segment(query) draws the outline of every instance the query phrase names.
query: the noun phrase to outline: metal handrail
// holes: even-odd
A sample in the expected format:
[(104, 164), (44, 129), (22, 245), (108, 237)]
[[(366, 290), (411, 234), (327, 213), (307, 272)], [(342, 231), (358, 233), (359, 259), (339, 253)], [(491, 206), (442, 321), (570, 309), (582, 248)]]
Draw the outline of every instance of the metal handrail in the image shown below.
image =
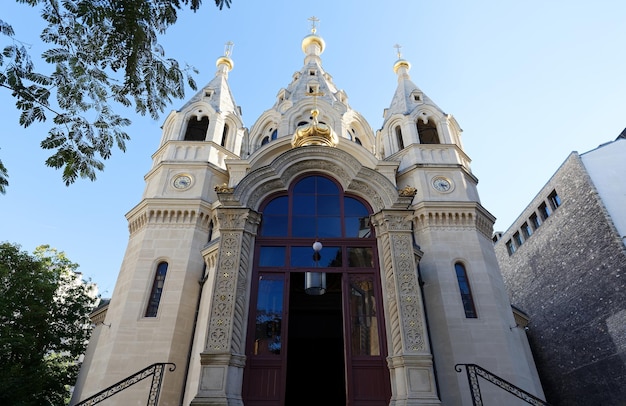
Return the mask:
[(161, 385), (163, 379), (165, 366), (170, 365), (169, 371), (174, 371), (177, 366), (173, 363), (155, 363), (120, 381), (112, 385), (75, 405), (76, 406), (90, 406), (99, 403), (108, 398), (145, 379), (152, 375), (152, 381), (148, 397), (147, 406), (156, 406), (159, 398)]
[(518, 387), (498, 376), (475, 364), (455, 364), (455, 371), (459, 373), (463, 371), (461, 367), (465, 367), (470, 388), (473, 404), (475, 406), (483, 406), (478, 377), (481, 377), (502, 389), (521, 399), (529, 404), (537, 406), (550, 406), (547, 402)]

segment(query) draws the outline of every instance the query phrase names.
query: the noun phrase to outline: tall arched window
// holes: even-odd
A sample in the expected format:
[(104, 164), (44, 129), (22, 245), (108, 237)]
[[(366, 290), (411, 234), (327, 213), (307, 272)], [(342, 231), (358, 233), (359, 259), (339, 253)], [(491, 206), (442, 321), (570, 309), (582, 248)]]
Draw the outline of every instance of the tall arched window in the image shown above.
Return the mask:
[(276, 140), (278, 136), (278, 132), (276, 128), (272, 133), (271, 136), (271, 140)]
[(184, 139), (186, 141), (204, 141), (206, 138), (206, 134), (208, 129), (209, 123), (209, 119), (205, 116), (200, 119), (193, 115), (189, 120), (187, 126)]
[(228, 124), (225, 124), (222, 136), (221, 145), (222, 147), (226, 147), (227, 138), (228, 136), (229, 128)]
[(466, 271), (465, 266), (458, 261), (455, 265), (455, 269), (459, 286), (462, 301), (465, 313), (466, 318), (477, 318), (477, 315), (473, 299), (469, 282)]
[(437, 128), (435, 122), (431, 119), (425, 124), (420, 118), (417, 123), (417, 128), (420, 141), (421, 144), (440, 144), (440, 140), (438, 135)]
[(147, 308), (145, 313), (145, 317), (156, 317), (164, 285), (164, 283), (168, 267), (168, 262), (160, 262), (157, 267), (157, 268), (149, 299)]
[(209, 223), (208, 238), (207, 243), (208, 243), (212, 241), (213, 232), (214, 228), (214, 224), (212, 220)]
[(402, 133), (400, 126), (396, 126), (395, 129), (396, 138), (398, 147), (399, 150), (404, 149), (404, 143)]

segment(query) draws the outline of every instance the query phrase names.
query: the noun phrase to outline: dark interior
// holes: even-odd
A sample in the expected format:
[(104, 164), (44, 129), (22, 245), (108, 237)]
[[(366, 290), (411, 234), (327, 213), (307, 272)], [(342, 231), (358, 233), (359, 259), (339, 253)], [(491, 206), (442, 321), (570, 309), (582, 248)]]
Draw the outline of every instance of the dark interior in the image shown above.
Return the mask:
[(291, 273), (287, 357), (286, 406), (311, 404), (328, 405), (346, 405), (343, 331), (341, 283), (341, 274), (327, 273), (327, 292), (320, 296), (309, 296), (304, 291), (304, 273)]

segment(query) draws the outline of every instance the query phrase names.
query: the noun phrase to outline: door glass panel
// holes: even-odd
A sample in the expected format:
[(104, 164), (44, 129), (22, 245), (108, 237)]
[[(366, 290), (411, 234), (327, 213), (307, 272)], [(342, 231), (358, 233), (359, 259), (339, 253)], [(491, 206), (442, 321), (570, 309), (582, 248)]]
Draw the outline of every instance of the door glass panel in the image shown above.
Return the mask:
[(259, 257), (259, 266), (266, 267), (270, 266), (277, 267), (281, 267), (285, 265), (285, 259), (286, 247), (261, 247)]
[(352, 356), (376, 356), (380, 355), (380, 349), (378, 331), (378, 322), (376, 312), (376, 303), (374, 293), (373, 275), (350, 275), (350, 333)]
[(371, 268), (374, 266), (373, 261), (372, 247), (347, 247), (348, 265), (350, 267), (362, 267)]
[(324, 215), (322, 216), (331, 215), (336, 216), (340, 215), (340, 201), (339, 197), (336, 193), (335, 195), (318, 195), (316, 200), (317, 212), (318, 215)]
[(288, 235), (288, 216), (284, 215), (264, 215), (262, 221), (261, 236), (277, 236), (284, 237)]
[(317, 232), (317, 222), (316, 217), (312, 216), (293, 216), (292, 221), (293, 221), (292, 230), (292, 237), (315, 237)]
[(291, 247), (290, 254), (291, 254), (290, 263), (292, 267), (321, 268), (338, 267), (342, 266), (342, 260), (341, 247), (330, 247), (324, 246), (320, 252), (319, 261), (316, 263), (312, 246), (308, 246), (306, 247)]
[(341, 218), (337, 216), (338, 217), (318, 217), (317, 233), (316, 236), (323, 237), (341, 237)]
[(361, 238), (366, 238), (371, 237), (371, 225), (369, 217), (369, 212), (365, 205), (356, 199), (351, 197), (344, 197), (345, 228), (346, 226), (345, 236), (352, 238), (356, 237)]
[(253, 355), (280, 355), (281, 349), (281, 335), (283, 308), (284, 274), (279, 274), (271, 275), (263, 274), (259, 276), (258, 294), (256, 312), (256, 320), (255, 337), (253, 345)]
[(295, 215), (311, 215), (311, 216), (315, 215), (315, 195), (294, 195), (293, 198), (292, 208), (293, 206), (292, 213)]

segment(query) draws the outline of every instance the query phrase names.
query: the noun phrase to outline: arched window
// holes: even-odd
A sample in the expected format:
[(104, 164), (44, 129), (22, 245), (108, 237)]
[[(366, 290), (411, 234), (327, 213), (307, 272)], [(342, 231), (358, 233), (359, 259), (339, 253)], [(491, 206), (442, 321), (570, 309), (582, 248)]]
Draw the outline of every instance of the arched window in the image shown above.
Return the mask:
[(145, 317), (156, 317), (164, 285), (164, 283), (168, 267), (168, 262), (160, 262), (157, 267), (157, 268), (149, 299), (147, 308), (145, 313)]
[(221, 145), (222, 147), (226, 147), (227, 138), (228, 136), (229, 128), (228, 124), (225, 124), (222, 136)]
[(265, 144), (269, 143), (270, 140), (268, 136), (267, 136), (263, 138), (261, 144), (261, 145), (265, 145)]
[(405, 148), (402, 134), (401, 127), (396, 125), (395, 130), (396, 138), (399, 151), (400, 150)]
[(372, 236), (369, 218), (370, 213), (366, 206), (354, 197), (346, 196), (333, 181), (322, 176), (308, 176), (298, 181), (293, 188), (290, 195), (277, 197), (268, 202), (263, 209), (263, 218), (260, 235), (264, 237), (320, 238), (368, 238)]
[(277, 129), (276, 129), (272, 132), (271, 136), (271, 140), (276, 140), (278, 135)]
[(357, 137), (356, 139), (355, 137), (355, 141), (358, 145), (362, 145), (362, 144), (361, 140)]
[(436, 125), (431, 118), (426, 124), (420, 118), (417, 123), (417, 128), (420, 141), (421, 144), (440, 144), (440, 141), (437, 130)]
[(465, 313), (466, 318), (477, 318), (476, 311), (466, 270), (464, 265), (458, 262), (455, 265), (455, 269), (459, 286), (462, 301)]
[(204, 141), (206, 138), (206, 134), (208, 129), (209, 123), (209, 119), (205, 116), (200, 119), (193, 115), (188, 122), (186, 131), (184, 139), (186, 141)]

